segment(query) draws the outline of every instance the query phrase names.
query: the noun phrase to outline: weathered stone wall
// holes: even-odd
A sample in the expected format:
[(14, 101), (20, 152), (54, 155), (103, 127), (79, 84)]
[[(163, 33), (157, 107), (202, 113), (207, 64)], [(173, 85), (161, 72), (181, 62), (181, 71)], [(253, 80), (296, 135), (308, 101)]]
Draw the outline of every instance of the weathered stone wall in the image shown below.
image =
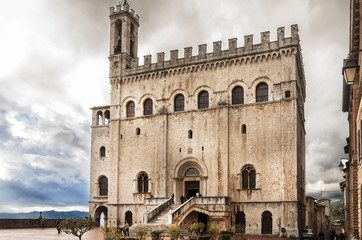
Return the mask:
[[(40, 220), (38, 219), (0, 219), (0, 228), (41, 228)], [(45, 223), (44, 227), (48, 228), (53, 227), (55, 228), (57, 219), (47, 219)]]

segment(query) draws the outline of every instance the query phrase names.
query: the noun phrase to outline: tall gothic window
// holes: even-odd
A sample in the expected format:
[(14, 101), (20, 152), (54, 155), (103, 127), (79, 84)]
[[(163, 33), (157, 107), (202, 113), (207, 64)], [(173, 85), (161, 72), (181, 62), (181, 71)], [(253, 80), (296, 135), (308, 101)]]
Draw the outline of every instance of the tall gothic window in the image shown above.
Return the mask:
[(237, 86), (233, 88), (232, 93), (232, 105), (243, 104), (244, 104), (244, 91), (242, 87), (238, 86)]
[(198, 96), (198, 108), (200, 109), (209, 108), (209, 95), (207, 91), (201, 91)]
[(105, 125), (108, 125), (109, 123), (110, 115), (110, 111), (108, 110), (106, 110), (104, 116), (105, 114), (105, 120), (104, 118), (105, 122)]
[(103, 123), (103, 115), (102, 111), (98, 111), (97, 114), (97, 125), (102, 125)]
[(135, 115), (135, 105), (133, 101), (129, 101), (126, 106), (126, 114), (127, 118), (132, 117), (136, 116)]
[(149, 98), (145, 100), (144, 103), (144, 115), (152, 115), (153, 113), (153, 101)]
[(138, 183), (138, 193), (147, 193), (148, 191), (148, 179), (149, 181), (147, 174), (145, 173), (141, 173), (138, 177), (137, 181)]
[(185, 101), (184, 96), (181, 94), (179, 94), (175, 96), (174, 103), (174, 111), (176, 112), (180, 111), (184, 111), (184, 107)]
[(102, 196), (107, 196), (108, 194), (108, 181), (107, 177), (103, 176), (99, 178), (99, 195)]
[(245, 189), (255, 189), (256, 187), (256, 172), (253, 166), (249, 165), (247, 165), (243, 167), (242, 174), (242, 188)]
[(268, 101), (268, 85), (266, 83), (262, 82), (263, 83), (259, 83), (256, 88), (256, 102), (259, 102)]

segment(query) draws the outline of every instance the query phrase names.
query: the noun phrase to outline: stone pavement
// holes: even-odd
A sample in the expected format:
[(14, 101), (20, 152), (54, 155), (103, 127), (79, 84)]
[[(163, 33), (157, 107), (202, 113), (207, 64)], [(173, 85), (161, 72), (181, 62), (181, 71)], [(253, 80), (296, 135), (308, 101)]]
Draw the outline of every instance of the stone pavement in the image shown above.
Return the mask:
[[(76, 240), (79, 238), (72, 235), (69, 235), (64, 233), (58, 234), (56, 228), (47, 228), (43, 229), (39, 228), (30, 228), (26, 229), (0, 229), (0, 240), (13, 240), (11, 239), (20, 240)], [(100, 228), (96, 228), (88, 232), (83, 235), (82, 240), (103, 240), (103, 235)], [(246, 235), (243, 239), (254, 240), (286, 240), (286, 238), (271, 237), (265, 236), (254, 236)], [(169, 240), (169, 238), (165, 236), (164, 240)], [(147, 240), (152, 240), (149, 236)]]

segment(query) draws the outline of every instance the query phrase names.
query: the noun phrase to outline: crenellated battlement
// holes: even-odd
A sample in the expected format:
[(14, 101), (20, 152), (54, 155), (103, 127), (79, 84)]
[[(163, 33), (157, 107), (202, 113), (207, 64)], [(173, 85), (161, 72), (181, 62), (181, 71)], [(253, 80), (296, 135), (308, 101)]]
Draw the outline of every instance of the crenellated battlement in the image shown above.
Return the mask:
[[(207, 44), (202, 44), (198, 46), (198, 54), (193, 56), (193, 47), (184, 47), (184, 58), (179, 58), (179, 50), (170, 50), (170, 60), (165, 60), (165, 53), (163, 52), (157, 53), (156, 62), (152, 62), (152, 55), (144, 55), (144, 65), (139, 66), (136, 62), (128, 69), (125, 70), (123, 76), (131, 75), (151, 71), (202, 63), (205, 62), (219, 61), (219, 60), (243, 56), (265, 54), (266, 56), (268, 52), (276, 52), (284, 48), (295, 46), (299, 46), (298, 25), (291, 25), (291, 37), (285, 37), (285, 28), (281, 27), (277, 29), (277, 41), (270, 41), (270, 31), (261, 32), (261, 43), (254, 43), (253, 39), (253, 35), (244, 36), (244, 46), (238, 47), (237, 44), (237, 38), (232, 38), (228, 40), (228, 49), (223, 50), (221, 41), (213, 42), (213, 52), (207, 52)], [(114, 61), (117, 56), (111, 56), (109, 60)]]
[(138, 24), (140, 18), (138, 14), (132, 9), (131, 10), (130, 6), (126, 0), (123, 1), (123, 2), (119, 4), (115, 7), (110, 7), (110, 17), (114, 16), (112, 15), (117, 15), (123, 13), (129, 13), (137, 22)]

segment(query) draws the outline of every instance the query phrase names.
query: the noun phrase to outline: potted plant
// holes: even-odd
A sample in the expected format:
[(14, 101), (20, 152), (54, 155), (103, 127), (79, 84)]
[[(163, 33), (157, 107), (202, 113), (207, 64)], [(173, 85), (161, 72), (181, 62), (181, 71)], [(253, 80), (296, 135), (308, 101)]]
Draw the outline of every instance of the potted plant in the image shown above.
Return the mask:
[(177, 240), (179, 236), (180, 232), (180, 227), (176, 225), (172, 224), (169, 227), (169, 234), (171, 239), (173, 240)]

